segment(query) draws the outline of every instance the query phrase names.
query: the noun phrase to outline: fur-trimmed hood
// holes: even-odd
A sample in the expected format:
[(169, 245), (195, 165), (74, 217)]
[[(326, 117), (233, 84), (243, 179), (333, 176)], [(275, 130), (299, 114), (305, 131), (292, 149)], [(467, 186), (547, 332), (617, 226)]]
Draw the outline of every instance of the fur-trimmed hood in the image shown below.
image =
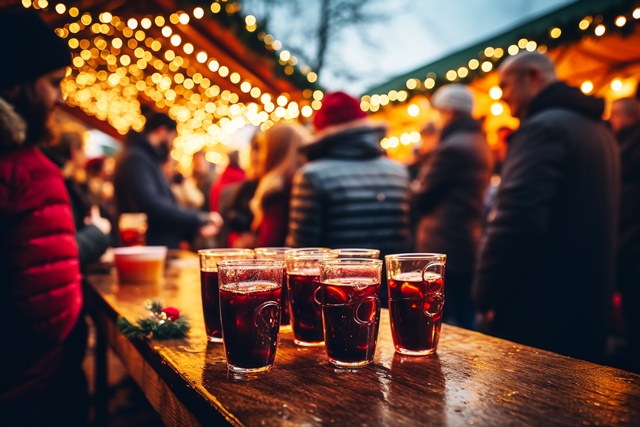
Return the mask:
[(26, 136), (26, 124), (22, 117), (15, 111), (12, 105), (0, 97), (0, 149), (18, 146), (24, 143)]

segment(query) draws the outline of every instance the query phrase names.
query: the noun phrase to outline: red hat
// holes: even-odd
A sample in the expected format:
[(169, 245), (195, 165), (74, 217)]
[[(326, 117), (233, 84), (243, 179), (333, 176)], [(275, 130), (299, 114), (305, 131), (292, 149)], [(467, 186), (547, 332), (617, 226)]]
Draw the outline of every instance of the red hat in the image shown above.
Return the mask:
[(353, 97), (343, 92), (335, 92), (326, 94), (322, 102), (322, 105), (313, 118), (313, 123), (316, 131), (320, 131), (328, 127), (342, 124), (361, 119), (366, 118), (367, 114), (360, 108), (360, 102)]

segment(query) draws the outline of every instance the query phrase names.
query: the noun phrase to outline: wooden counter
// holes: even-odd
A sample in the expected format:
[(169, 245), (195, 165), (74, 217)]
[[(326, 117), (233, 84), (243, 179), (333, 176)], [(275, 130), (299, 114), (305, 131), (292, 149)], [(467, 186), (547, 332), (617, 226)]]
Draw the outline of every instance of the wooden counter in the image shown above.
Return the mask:
[[(302, 348), (294, 345), (291, 332), (281, 334), (275, 365), (271, 371), (248, 379), (228, 375), (222, 345), (207, 343), (202, 317), (198, 263), (197, 257), (181, 254), (180, 258), (170, 260), (164, 283), (139, 286), (118, 284), (114, 273), (88, 275), (87, 308), (96, 323), (100, 335), (113, 348), (167, 425), (300, 426), (361, 426), (476, 425), (490, 426), (511, 425), (551, 426), (560, 425), (640, 425), (640, 375), (566, 357), (444, 324), (437, 356), (426, 358), (402, 357), (394, 353), (387, 310), (383, 310), (379, 338), (374, 363), (358, 370), (335, 369), (328, 362), (323, 348)], [(115, 327), (115, 319), (121, 314), (132, 321), (145, 313), (143, 301), (148, 298), (156, 298), (179, 309), (191, 318), (192, 330), (188, 339), (144, 342), (127, 340)]]

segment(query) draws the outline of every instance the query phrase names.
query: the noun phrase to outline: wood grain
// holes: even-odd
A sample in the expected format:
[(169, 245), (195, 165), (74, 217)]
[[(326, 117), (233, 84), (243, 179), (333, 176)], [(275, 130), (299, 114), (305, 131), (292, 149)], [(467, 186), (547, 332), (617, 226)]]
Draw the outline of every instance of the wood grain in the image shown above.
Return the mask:
[[(223, 422), (236, 426), (289, 426), (358, 425), (362, 426), (481, 425), (491, 426), (506, 425), (556, 426), (565, 425), (640, 425), (640, 376), (624, 371), (566, 357), (444, 324), (437, 355), (426, 358), (403, 357), (394, 353), (387, 310), (383, 311), (376, 355), (373, 364), (357, 370), (336, 369), (329, 364), (323, 348), (302, 348), (295, 345), (291, 332), (281, 334), (274, 368), (269, 372), (249, 378), (236, 377), (227, 372), (222, 344), (207, 344), (202, 315), (198, 265), (195, 256), (180, 254), (180, 258), (169, 263), (164, 283), (142, 286), (118, 284), (114, 274), (95, 274), (88, 277), (91, 284), (87, 290), (88, 309), (98, 321), (98, 327), (106, 332), (109, 340), (153, 405), (168, 425), (217, 425)], [(144, 314), (143, 301), (149, 297), (160, 298), (167, 305), (174, 305), (190, 317), (193, 329), (187, 339), (145, 342), (126, 340), (112, 325), (119, 314), (132, 320)]]

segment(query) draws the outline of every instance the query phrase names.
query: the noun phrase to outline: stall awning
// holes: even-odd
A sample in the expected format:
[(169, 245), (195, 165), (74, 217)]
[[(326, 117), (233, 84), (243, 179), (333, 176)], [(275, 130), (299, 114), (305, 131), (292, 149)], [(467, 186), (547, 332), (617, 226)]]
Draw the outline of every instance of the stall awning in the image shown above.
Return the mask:
[(417, 132), (429, 118), (429, 96), (440, 86), (453, 82), (468, 84), (476, 94), (477, 104), (473, 115), (485, 119), (485, 129), (490, 132), (503, 125), (514, 127), (518, 122), (509, 116), (507, 107), (501, 103), (496, 68), (503, 59), (522, 50), (537, 50), (548, 53), (556, 63), (559, 78), (582, 89), (586, 93), (602, 96), (610, 100), (632, 94), (640, 77), (640, 2), (631, 0), (581, 0), (516, 26), (501, 34), (482, 41), (372, 88), (361, 98), (363, 110), (374, 113), (374, 117), (390, 122), (392, 142), (386, 148), (402, 152), (402, 139), (408, 144), (417, 140)]
[(227, 135), (248, 124), (265, 128), (280, 120), (291, 120), (311, 115), (314, 107), (318, 109), (316, 75), (282, 47), (281, 43), (261, 28), (255, 17), (241, 13), (239, 2), (162, 0), (148, 1), (101, 0), (68, 1), (23, 0), (19, 1), (2, 1), (1, 7), (37, 9), (68, 43), (73, 53), (73, 67), (62, 85), (70, 112), (86, 114), (93, 126), (114, 135), (124, 135), (129, 129), (140, 130), (144, 125), (143, 109), (150, 108), (169, 113), (179, 124), (175, 147), (178, 152), (188, 155), (204, 147), (214, 148)]

